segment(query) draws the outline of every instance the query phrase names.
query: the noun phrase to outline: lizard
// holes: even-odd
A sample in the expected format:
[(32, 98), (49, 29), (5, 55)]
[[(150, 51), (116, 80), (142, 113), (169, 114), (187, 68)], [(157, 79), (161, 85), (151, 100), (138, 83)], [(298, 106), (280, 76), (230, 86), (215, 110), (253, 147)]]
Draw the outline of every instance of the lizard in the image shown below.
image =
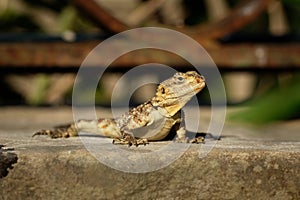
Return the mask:
[(48, 135), (52, 138), (64, 138), (78, 136), (80, 131), (84, 132), (100, 134), (102, 136), (113, 138), (113, 144), (119, 144), (136, 145), (147, 144), (151, 141), (156, 141), (174, 138), (177, 134), (176, 141), (180, 142), (200, 143), (204, 141), (204, 137), (200, 136), (190, 140), (186, 136), (186, 132), (184, 124), (184, 115), (181, 110), (188, 101), (205, 87), (205, 78), (201, 75), (194, 71), (189, 71), (185, 73), (178, 72), (168, 79), (160, 83), (157, 88), (154, 97), (142, 104), (130, 110), (121, 116), (114, 119), (107, 118), (103, 118), (92, 120), (86, 120), (82, 119), (68, 125), (58, 126), (51, 130), (41, 130), (33, 134), (33, 137), (37, 135)]

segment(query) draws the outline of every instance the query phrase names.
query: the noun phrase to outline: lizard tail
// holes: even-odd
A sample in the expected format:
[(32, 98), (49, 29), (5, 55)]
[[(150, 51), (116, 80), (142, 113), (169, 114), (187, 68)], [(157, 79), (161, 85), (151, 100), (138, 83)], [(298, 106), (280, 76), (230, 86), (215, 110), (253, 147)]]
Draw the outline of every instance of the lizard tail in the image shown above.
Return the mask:
[(54, 139), (55, 138), (66, 138), (71, 137), (78, 136), (78, 132), (74, 124), (70, 124), (72, 125), (66, 126), (58, 127), (53, 130), (41, 130), (33, 134), (32, 137), (34, 137), (38, 135), (47, 135)]

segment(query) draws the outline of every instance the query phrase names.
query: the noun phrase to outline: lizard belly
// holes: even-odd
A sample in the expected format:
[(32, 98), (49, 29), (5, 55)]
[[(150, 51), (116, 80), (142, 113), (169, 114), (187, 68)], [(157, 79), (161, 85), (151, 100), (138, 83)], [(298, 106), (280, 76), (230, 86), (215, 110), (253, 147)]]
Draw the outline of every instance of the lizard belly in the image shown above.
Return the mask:
[(148, 134), (146, 135), (146, 139), (147, 139), (151, 141), (159, 140), (163, 140), (170, 132), (170, 131), (174, 124), (174, 120), (170, 119), (166, 119), (164, 122), (164, 124), (161, 128), (160, 130), (153, 131), (153, 134)]
[(169, 133), (171, 129), (175, 122), (174, 119), (165, 117), (161, 115), (159, 111), (155, 110), (153, 110), (150, 117), (151, 119), (149, 123), (146, 124), (148, 125), (139, 128), (131, 129), (131, 132), (132, 130), (134, 136), (138, 138), (142, 138), (150, 140), (161, 140), (165, 138)]

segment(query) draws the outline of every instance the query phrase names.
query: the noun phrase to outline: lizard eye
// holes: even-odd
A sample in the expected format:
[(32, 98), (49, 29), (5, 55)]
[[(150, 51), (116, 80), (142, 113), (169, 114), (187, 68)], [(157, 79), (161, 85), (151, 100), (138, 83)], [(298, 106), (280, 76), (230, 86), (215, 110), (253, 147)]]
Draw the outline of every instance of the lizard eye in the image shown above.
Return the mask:
[(178, 76), (177, 79), (180, 83), (181, 82), (185, 79), (181, 76)]

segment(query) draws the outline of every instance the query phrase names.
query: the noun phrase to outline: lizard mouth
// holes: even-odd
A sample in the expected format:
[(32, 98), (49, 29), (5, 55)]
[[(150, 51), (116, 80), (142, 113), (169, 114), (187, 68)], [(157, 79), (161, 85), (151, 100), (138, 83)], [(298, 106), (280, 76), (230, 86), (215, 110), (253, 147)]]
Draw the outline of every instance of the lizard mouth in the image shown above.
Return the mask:
[(200, 74), (196, 79), (196, 84), (197, 82), (195, 89), (193, 90), (197, 93), (202, 90), (205, 86), (206, 84), (205, 85), (205, 80), (204, 76), (200, 76)]

